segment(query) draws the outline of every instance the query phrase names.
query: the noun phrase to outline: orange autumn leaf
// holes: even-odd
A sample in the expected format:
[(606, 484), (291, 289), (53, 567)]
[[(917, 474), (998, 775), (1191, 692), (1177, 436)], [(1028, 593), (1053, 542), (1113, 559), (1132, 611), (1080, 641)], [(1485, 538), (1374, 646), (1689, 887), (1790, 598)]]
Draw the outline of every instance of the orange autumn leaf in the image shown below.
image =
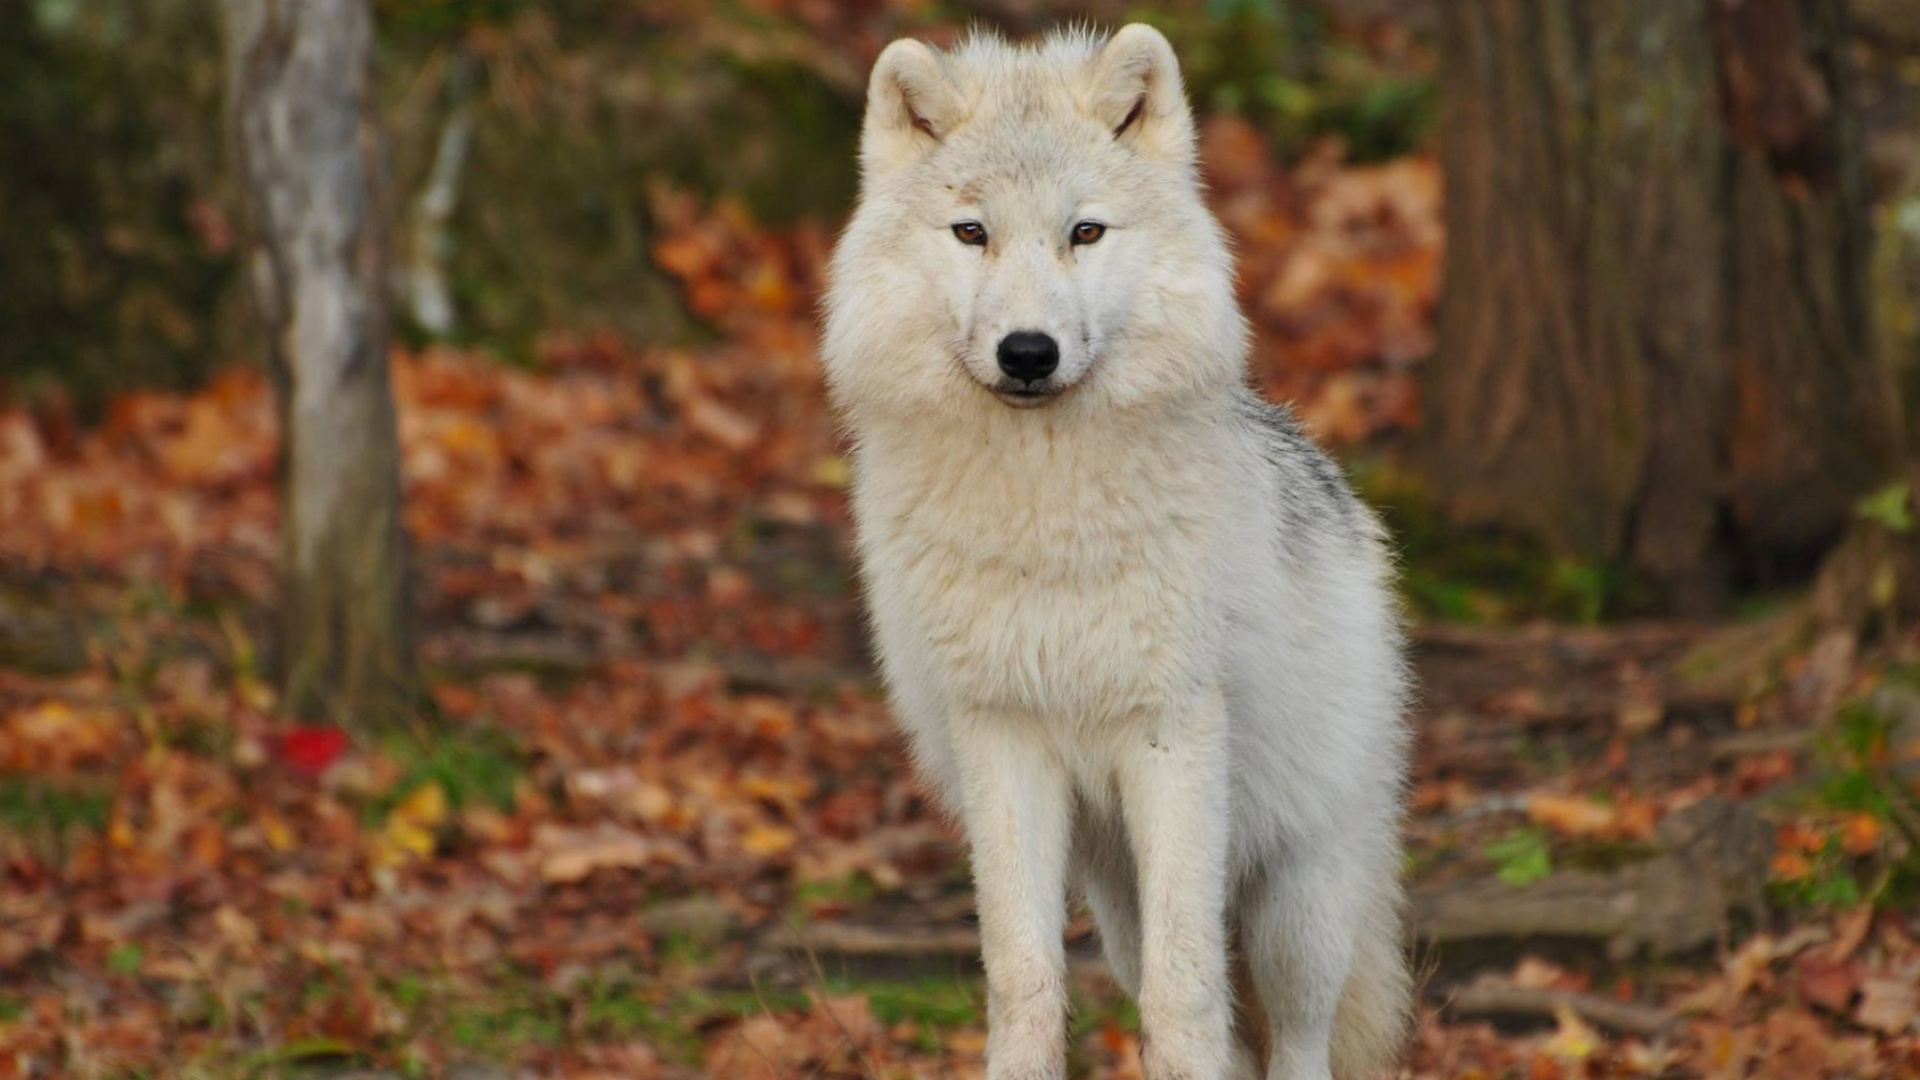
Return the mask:
[(1571, 836), (1586, 837), (1597, 836), (1614, 827), (1618, 819), (1618, 813), (1615, 808), (1584, 797), (1536, 794), (1529, 797), (1527, 803), (1527, 816), (1532, 822), (1551, 831)]
[(1840, 847), (1846, 854), (1857, 856), (1869, 854), (1878, 849), (1882, 839), (1883, 825), (1877, 817), (1863, 812), (1849, 816), (1840, 829)]
[(1789, 883), (1803, 881), (1809, 878), (1812, 872), (1811, 862), (1802, 854), (1790, 851), (1777, 853), (1772, 857), (1770, 865), (1772, 875), (1776, 880)]

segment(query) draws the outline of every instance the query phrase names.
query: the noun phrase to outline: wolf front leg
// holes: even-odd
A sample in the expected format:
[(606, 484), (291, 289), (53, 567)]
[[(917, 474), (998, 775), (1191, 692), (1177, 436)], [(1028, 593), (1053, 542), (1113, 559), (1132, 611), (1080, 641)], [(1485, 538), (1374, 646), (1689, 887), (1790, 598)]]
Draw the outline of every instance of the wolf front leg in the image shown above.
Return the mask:
[(1066, 903), (1066, 872), (1071, 826), (1071, 788), (1066, 772), (1049, 748), (1002, 717), (969, 717), (956, 726), (954, 743), (961, 779), (963, 822), (970, 846), (988, 987), (988, 1080), (1062, 1080), (1065, 1073), (1066, 999), (1063, 937)]
[(1142, 940), (1139, 1003), (1143, 1028), (1143, 1062), (1148, 1080), (1217, 1080), (1230, 1074), (1233, 1052), (1225, 922), (1229, 819), (1229, 783), (1226, 706), (1217, 694), (1210, 694), (1148, 726), (1140, 744), (1122, 758), (1120, 793), (1138, 870)]

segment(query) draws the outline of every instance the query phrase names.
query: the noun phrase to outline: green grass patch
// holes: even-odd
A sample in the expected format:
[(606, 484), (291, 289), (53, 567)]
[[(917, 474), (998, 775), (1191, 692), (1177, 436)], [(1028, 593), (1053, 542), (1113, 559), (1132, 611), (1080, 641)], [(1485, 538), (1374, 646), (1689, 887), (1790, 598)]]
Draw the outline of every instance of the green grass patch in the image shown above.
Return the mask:
[(423, 737), (413, 734), (394, 736), (383, 749), (403, 766), (403, 777), (385, 794), (365, 807), (369, 822), (383, 820), (404, 798), (428, 784), (439, 784), (455, 812), (470, 806), (488, 806), (503, 812), (513, 809), (516, 787), (524, 771), (522, 753), (517, 743), (506, 731), (489, 727), (437, 729)]
[(879, 895), (879, 888), (869, 875), (857, 872), (838, 879), (804, 882), (796, 887), (794, 897), (797, 904), (808, 909), (824, 906), (839, 906), (854, 907), (871, 902)]
[(663, 967), (676, 970), (699, 969), (709, 966), (719, 958), (719, 952), (716, 943), (699, 935), (677, 931), (663, 936), (658, 947), (658, 956)]
[(87, 780), (15, 775), (0, 777), (0, 831), (22, 839), (30, 850), (45, 857), (58, 858), (76, 833), (96, 835), (104, 833), (110, 816), (112, 797), (109, 785)]
[(108, 955), (106, 961), (108, 968), (115, 973), (127, 976), (135, 976), (139, 974), (144, 960), (144, 950), (138, 943), (124, 943), (113, 948)]
[(985, 1022), (985, 1001), (983, 988), (975, 981), (951, 978), (927, 978), (908, 982), (844, 983), (835, 988), (836, 993), (856, 992), (865, 994), (875, 1017), (889, 1025), (907, 1021), (937, 1028), (963, 1027)]

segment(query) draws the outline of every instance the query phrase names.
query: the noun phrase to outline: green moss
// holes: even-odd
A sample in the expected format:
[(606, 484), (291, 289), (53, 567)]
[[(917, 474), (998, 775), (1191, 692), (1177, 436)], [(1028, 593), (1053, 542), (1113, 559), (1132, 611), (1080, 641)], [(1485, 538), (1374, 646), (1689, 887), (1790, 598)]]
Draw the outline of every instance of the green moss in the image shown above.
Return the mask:
[(1294, 158), (1319, 139), (1336, 138), (1345, 146), (1349, 160), (1377, 162), (1421, 148), (1433, 126), (1437, 102), (1436, 84), (1429, 65), (1387, 67), (1364, 50), (1334, 36), (1325, 17), (1315, 6), (1274, 0), (1217, 0), (1198, 8), (1170, 10), (1158, 7), (1135, 8), (1131, 17), (1159, 26), (1169, 37), (1182, 59), (1182, 73), (1192, 98), (1203, 111), (1241, 114), (1264, 132), (1280, 156)]
[(111, 391), (133, 384), (190, 385), (205, 375), (212, 359), (232, 355), (224, 315), (236, 267), (231, 253), (206, 243), (204, 202), (222, 171), (219, 126), (204, 122), (219, 113), (216, 53), (203, 45), (218, 38), (212, 6), (171, 0), (143, 4), (70, 5), (64, 18), (56, 5), (0, 4), (0, 146), (7, 146), (9, 164), (0, 177), (0, 353), (0, 371), (28, 398), (63, 390), (92, 414)]
[(1559, 861), (1571, 868), (1607, 873), (1615, 872), (1625, 867), (1650, 860), (1660, 854), (1660, 849), (1650, 844), (1632, 841), (1590, 841), (1565, 846), (1565, 851), (1559, 852)]
[(1462, 527), (1450, 522), (1421, 480), (1385, 459), (1370, 459), (1349, 463), (1349, 473), (1363, 500), (1380, 512), (1400, 559), (1400, 588), (1410, 608), (1420, 618), (1444, 622), (1495, 623), (1541, 618), (1588, 624), (1651, 610), (1652, 598), (1644, 583), (1624, 568), (1559, 556), (1522, 537), (1489, 529)]

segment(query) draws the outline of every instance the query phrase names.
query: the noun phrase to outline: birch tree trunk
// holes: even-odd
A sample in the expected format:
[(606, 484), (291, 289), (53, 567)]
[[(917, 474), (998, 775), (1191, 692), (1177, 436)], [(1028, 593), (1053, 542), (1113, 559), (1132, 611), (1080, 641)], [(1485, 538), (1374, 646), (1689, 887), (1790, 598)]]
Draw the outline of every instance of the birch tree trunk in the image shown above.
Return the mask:
[(227, 24), (229, 109), (251, 222), (246, 272), (266, 330), (282, 423), (283, 542), (282, 707), (295, 715), (327, 716), (364, 729), (408, 716), (420, 699), (410, 624), (406, 541), (402, 526), (396, 422), (388, 371), (389, 324), (384, 228), (379, 197), (382, 165), (372, 108), (372, 26), (368, 0), (223, 0)]
[(436, 338), (450, 337), (457, 328), (457, 311), (447, 265), (453, 249), (451, 229), (459, 197), (464, 169), (472, 144), (475, 122), (472, 100), (478, 65), (473, 53), (463, 46), (449, 62), (446, 80), (447, 115), (437, 142), (433, 162), (413, 209), (410, 258), (405, 277), (405, 291), (414, 324)]
[(1896, 396), (1874, 349), (1866, 283), (1867, 206), (1859, 131), (1849, 98), (1845, 4), (1835, 0), (1479, 0), (1441, 5), (1448, 254), (1438, 351), (1431, 367), (1422, 450), (1429, 473), (1459, 516), (1530, 532), (1565, 552), (1637, 566), (1681, 609), (1711, 609), (1729, 586), (1806, 575), (1844, 530), (1856, 498), (1889, 475), (1899, 452)]

